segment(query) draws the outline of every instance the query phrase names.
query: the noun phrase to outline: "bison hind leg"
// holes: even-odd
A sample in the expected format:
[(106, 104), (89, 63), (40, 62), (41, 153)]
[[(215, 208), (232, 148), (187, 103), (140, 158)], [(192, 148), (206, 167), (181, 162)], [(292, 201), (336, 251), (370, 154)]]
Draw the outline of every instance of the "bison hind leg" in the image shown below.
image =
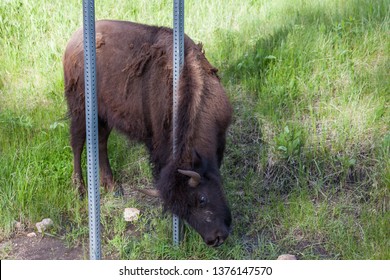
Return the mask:
[(122, 187), (116, 184), (113, 178), (113, 174), (111, 168), (108, 157), (108, 147), (107, 147), (109, 135), (110, 135), (111, 129), (107, 124), (107, 122), (99, 118), (98, 125), (99, 123), (99, 158), (101, 185), (104, 186), (105, 190), (110, 192), (114, 192), (114, 196), (123, 196), (123, 191)]
[[(82, 173), (81, 160), (82, 154), (86, 139), (85, 116), (82, 114), (78, 116), (71, 116), (71, 125), (70, 129), (71, 139), (71, 144), (74, 160), (74, 168), (72, 177), (74, 186), (78, 189), (80, 197), (84, 198), (86, 193), (86, 189)], [(101, 184), (105, 189), (106, 191), (115, 192), (115, 196), (123, 196), (123, 189), (115, 184), (108, 157), (108, 153), (107, 144), (111, 129), (106, 122), (99, 118), (98, 122), (99, 136), (99, 160)]]
[(85, 118), (81, 117), (72, 116), (70, 129), (71, 139), (71, 146), (73, 153), (73, 162), (74, 168), (72, 178), (73, 183), (78, 190), (80, 197), (83, 199), (86, 193), (86, 190), (82, 174), (81, 162), (81, 158), (85, 142), (86, 135), (85, 128)]

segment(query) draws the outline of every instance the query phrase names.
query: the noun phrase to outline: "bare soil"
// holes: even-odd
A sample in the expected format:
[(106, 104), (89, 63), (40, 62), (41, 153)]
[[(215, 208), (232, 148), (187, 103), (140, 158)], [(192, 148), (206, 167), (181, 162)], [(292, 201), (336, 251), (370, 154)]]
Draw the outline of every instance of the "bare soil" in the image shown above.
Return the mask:
[(45, 236), (38, 234), (34, 237), (29, 237), (25, 234), (19, 235), (11, 239), (0, 242), (0, 253), (1, 259), (24, 260), (75, 260), (86, 259), (88, 258), (88, 254), (85, 249), (81, 246), (70, 248), (60, 239), (45, 235)]

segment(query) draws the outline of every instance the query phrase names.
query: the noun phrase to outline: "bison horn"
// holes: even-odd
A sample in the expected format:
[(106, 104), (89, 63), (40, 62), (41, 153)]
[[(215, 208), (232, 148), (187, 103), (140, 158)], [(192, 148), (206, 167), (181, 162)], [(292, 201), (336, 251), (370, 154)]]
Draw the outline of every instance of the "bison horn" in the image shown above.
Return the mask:
[(184, 170), (178, 169), (178, 172), (189, 177), (190, 177), (189, 184), (191, 187), (195, 187), (199, 185), (201, 178), (200, 174), (194, 171), (188, 170)]

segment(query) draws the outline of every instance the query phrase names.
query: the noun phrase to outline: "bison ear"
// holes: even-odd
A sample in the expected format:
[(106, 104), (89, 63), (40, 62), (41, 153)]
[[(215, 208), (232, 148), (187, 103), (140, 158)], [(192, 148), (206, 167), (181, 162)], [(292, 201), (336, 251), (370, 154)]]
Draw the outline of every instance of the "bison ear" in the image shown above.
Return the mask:
[(194, 171), (188, 170), (177, 169), (179, 173), (187, 176), (190, 177), (188, 184), (192, 187), (197, 187), (199, 185), (201, 178), (200, 174)]

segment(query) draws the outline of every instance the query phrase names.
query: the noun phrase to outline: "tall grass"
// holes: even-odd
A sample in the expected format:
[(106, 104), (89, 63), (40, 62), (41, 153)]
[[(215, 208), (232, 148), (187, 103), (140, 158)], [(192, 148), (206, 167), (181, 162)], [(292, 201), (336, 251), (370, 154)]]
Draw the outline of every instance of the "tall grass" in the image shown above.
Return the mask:
[[(180, 248), (171, 247), (171, 219), (162, 213), (159, 201), (148, 199), (135, 192), (133, 186), (152, 186), (152, 181), (147, 154), (142, 146), (127, 143), (124, 137), (114, 134), (109, 141), (110, 157), (117, 181), (125, 187), (126, 196), (122, 199), (115, 199), (107, 193), (102, 196), (103, 255), (113, 258), (208, 259), (274, 258), (281, 253), (293, 253), (303, 259), (390, 259), (390, 238), (389, 189), (390, 185), (389, 82), (388, 78), (390, 43), (388, 39), (390, 22), (390, 1), (342, 0), (308, 1), (300, 0), (218, 1), (188, 1), (185, 8), (185, 31), (196, 41), (202, 41), (208, 58), (217, 68), (235, 109), (234, 120), (228, 136), (228, 146), (222, 171), (234, 218), (234, 232), (225, 245), (217, 250), (206, 247), (198, 235), (189, 228)], [(0, 237), (7, 238), (15, 234), (14, 221), (21, 221), (25, 228), (32, 228), (34, 223), (46, 217), (52, 218), (56, 225), (52, 233), (66, 238), (69, 244), (88, 244), (86, 201), (79, 201), (71, 182), (72, 162), (63, 89), (61, 58), (67, 40), (82, 23), (81, 1), (3, 0), (0, 6), (0, 142)], [(157, 25), (172, 26), (172, 1), (119, 1), (96, 1), (96, 17), (122, 19)], [(122, 209), (128, 206), (140, 208), (142, 214), (140, 220), (130, 225), (122, 222)]]

